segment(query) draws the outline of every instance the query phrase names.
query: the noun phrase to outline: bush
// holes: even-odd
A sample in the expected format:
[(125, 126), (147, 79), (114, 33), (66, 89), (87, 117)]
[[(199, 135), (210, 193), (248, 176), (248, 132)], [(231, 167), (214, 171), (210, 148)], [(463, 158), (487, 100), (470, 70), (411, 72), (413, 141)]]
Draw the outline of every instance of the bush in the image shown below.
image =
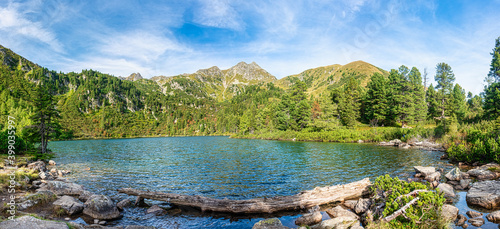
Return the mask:
[[(419, 198), (416, 203), (407, 208), (404, 214), (397, 217), (388, 223), (391, 228), (439, 228), (444, 227), (442, 222), (440, 220), (439, 212), (446, 199), (444, 198), (442, 193), (438, 193), (430, 189), (430, 187), (424, 184), (416, 182), (409, 182), (403, 181), (396, 177), (392, 178), (388, 175), (377, 177), (371, 189), (371, 195), (374, 200), (375, 205), (382, 206), (385, 202), (385, 207), (381, 215), (374, 215), (374, 219), (380, 219), (391, 215), (400, 209), (415, 198)], [(406, 195), (415, 190), (427, 190), (418, 193), (416, 196)]]

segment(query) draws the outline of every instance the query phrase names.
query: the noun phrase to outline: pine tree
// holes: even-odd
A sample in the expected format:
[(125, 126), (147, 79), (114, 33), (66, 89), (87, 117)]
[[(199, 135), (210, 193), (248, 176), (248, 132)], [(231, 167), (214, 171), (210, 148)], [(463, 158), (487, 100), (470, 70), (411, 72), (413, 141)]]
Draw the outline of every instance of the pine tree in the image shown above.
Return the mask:
[(439, 108), (438, 96), (432, 84), (431, 84), (427, 90), (426, 93), (427, 113), (427, 119), (433, 120), (440, 115)]
[[(419, 71), (416, 67), (413, 67), (410, 72), (409, 75), (410, 85), (412, 93), (411, 94), (412, 99), (413, 103), (412, 102), (413, 109), (412, 109), (414, 113), (412, 114), (413, 120), (413, 121), (418, 122), (424, 121), (426, 119), (427, 113), (427, 106), (425, 100), (425, 89), (423, 85), (422, 84), (422, 79), (421, 75)], [(428, 73), (423, 73), (426, 74)]]
[(60, 118), (59, 112), (56, 108), (56, 101), (53, 96), (49, 86), (46, 86), (41, 83), (36, 86), (33, 94), (34, 96), (33, 102), (34, 114), (31, 118), (34, 125), (30, 127), (36, 131), (35, 139), (40, 141), (40, 152), (43, 154), (48, 153), (47, 148), (48, 142), (50, 135), (58, 126), (57, 118)]
[(465, 115), (467, 111), (467, 107), (466, 100), (465, 91), (459, 84), (455, 84), (452, 94), (452, 100), (451, 104), (450, 109), (454, 113), (458, 120), (458, 121), (462, 121), (465, 117)]
[(360, 110), (361, 90), (358, 83), (354, 78), (350, 78), (347, 84), (343, 88), (342, 92), (339, 96), (338, 102), (338, 108), (341, 120), (344, 125), (351, 128), (355, 126), (358, 119), (359, 119), (360, 115), (359, 108)]
[(379, 123), (382, 124), (386, 122), (386, 119), (388, 102), (387, 95), (388, 97), (387, 81), (383, 75), (379, 73), (374, 73), (372, 76), (370, 81), (367, 86), (368, 90), (366, 94), (364, 99), (365, 105), (365, 110), (364, 115), (369, 122), (373, 126), (377, 126)]
[(500, 82), (500, 37), (498, 37), (495, 42), (495, 47), (492, 51), (491, 56), (492, 54), (492, 60), (490, 66), (490, 70), (486, 79), (487, 85), (488, 86), (492, 83), (496, 82)]
[(453, 89), (453, 83), (455, 80), (455, 76), (451, 68), (448, 64), (444, 63), (439, 63), (436, 67), (436, 71), (435, 80), (437, 83), (436, 89), (438, 89), (438, 95), (440, 100), (440, 104), (441, 118), (444, 118), (446, 113), (447, 113), (447, 107), (451, 96), (450, 96)]
[(500, 83), (492, 83), (492, 84), (488, 86), (485, 90), (484, 107), (485, 114), (488, 118), (492, 120), (495, 119), (500, 116)]

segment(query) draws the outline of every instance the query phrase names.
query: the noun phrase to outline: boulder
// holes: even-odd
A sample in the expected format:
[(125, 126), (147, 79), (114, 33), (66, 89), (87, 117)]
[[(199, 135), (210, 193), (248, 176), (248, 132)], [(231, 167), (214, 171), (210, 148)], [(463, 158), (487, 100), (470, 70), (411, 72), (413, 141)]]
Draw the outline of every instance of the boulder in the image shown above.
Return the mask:
[(473, 205), (477, 205), (488, 209), (492, 209), (500, 206), (500, 181), (493, 181), (490, 180), (486, 181), (482, 181), (474, 183), (469, 190), (466, 195), (466, 200), (468, 204)]
[(17, 209), (23, 211), (39, 203), (43, 203), (55, 200), (57, 197), (55, 194), (50, 191), (39, 191), (39, 192), (32, 194), (29, 195), (23, 198), (21, 203), (18, 204)]
[(344, 201), (343, 205), (345, 206), (349, 209), (354, 210), (355, 207), (357, 203), (357, 200), (347, 200), (345, 201)]
[(438, 189), (442, 192), (444, 193), (444, 197), (447, 198), (453, 198), (457, 195), (455, 195), (453, 186), (449, 185), (451, 184), (442, 183), (438, 185), (437, 188)]
[(432, 167), (415, 166), (414, 165), (414, 169), (416, 173), (420, 173), (425, 177), (437, 171), (434, 169), (436, 168)]
[(81, 195), (84, 191), (82, 186), (74, 183), (69, 183), (61, 181), (47, 181), (46, 185), (39, 189), (39, 191), (43, 191), (47, 190), (52, 192), (57, 195), (64, 195), (77, 196)]
[(69, 196), (64, 196), (54, 202), (53, 204), (54, 206), (58, 206), (65, 210), (68, 215), (78, 214), (78, 213), (82, 212), (84, 207), (83, 203), (82, 203), (73, 197)]
[(470, 185), (471, 181), (471, 179), (464, 179), (460, 180), (460, 182), (459, 189), (464, 190), (468, 189)]
[(131, 204), (131, 201), (128, 199), (124, 199), (122, 200), (121, 201), (117, 203), (117, 208), (122, 211), (123, 210), (125, 210), (123, 209)]
[(262, 220), (256, 223), (252, 228), (253, 229), (288, 229), (288, 227), (283, 226), (282, 222), (277, 218), (270, 218), (272, 219), (268, 219)]
[(333, 219), (325, 220), (318, 224), (311, 227), (313, 229), (333, 229), (331, 228), (340, 229), (347, 229), (357, 225), (360, 225), (360, 223), (356, 218), (348, 217), (338, 217)]
[(165, 215), (166, 213), (166, 211), (158, 206), (159, 205), (153, 205), (153, 206), (148, 209), (147, 209), (146, 213), (149, 214), (153, 214), (158, 216)]
[(121, 215), (118, 209), (111, 199), (110, 197), (102, 195), (92, 195), (85, 203), (85, 207), (83, 213), (87, 215), (96, 219), (105, 220), (115, 219), (120, 217)]
[(67, 224), (63, 222), (59, 222), (42, 220), (36, 218), (32, 216), (24, 216), (11, 220), (7, 220), (0, 223), (0, 228), (4, 228), (6, 229), (10, 228), (15, 229), (19, 228), (19, 229), (23, 228), (38, 229), (69, 229), (68, 225)]
[(52, 160), (49, 160), (48, 164), (52, 166), (55, 166), (56, 164), (56, 162)]
[(42, 172), (44, 171), (41, 172), (38, 174), (40, 178), (40, 179), (45, 180), (54, 180), (54, 177), (48, 172)]
[(28, 164), (27, 168), (30, 169), (32, 169), (38, 172), (44, 172), (46, 170), (46, 166), (44, 162), (42, 161), (38, 161)]
[(492, 180), (498, 178), (498, 174), (489, 170), (484, 169), (471, 169), (466, 173), (473, 177), (477, 178), (479, 180)]
[(439, 172), (435, 172), (433, 173), (432, 173), (426, 176), (425, 179), (430, 182), (439, 181), (441, 177), (441, 173)]
[(445, 176), (448, 180), (455, 181), (460, 181), (461, 177), (461, 172), (459, 168), (457, 167), (454, 168), (448, 172)]
[(351, 217), (359, 219), (359, 216), (355, 214), (355, 213), (343, 208), (344, 207), (338, 206), (335, 207), (330, 209), (325, 212), (331, 217), (329, 218), (344, 217)]
[(445, 204), (442, 206), (441, 215), (444, 220), (452, 222), (455, 221), (458, 215), (459, 209), (453, 205)]
[(497, 223), (500, 222), (500, 210), (499, 210), (492, 212), (485, 217), (491, 222)]
[(475, 211), (470, 210), (466, 212), (467, 216), (469, 216), (469, 218), (473, 218), (480, 217), (483, 215), (482, 213)]
[(486, 221), (482, 218), (472, 218), (467, 221), (472, 225), (476, 227), (478, 227), (482, 226), (485, 222)]
[(368, 198), (364, 199), (362, 198), (360, 199), (359, 199), (354, 209), (354, 212), (357, 214), (361, 214), (367, 211), (372, 203), (372, 200)]
[(467, 219), (463, 214), (459, 214), (457, 218), (457, 221), (455, 225), (458, 226), (463, 226), (467, 220)]
[(83, 202), (85, 202), (92, 196), (96, 194), (93, 193), (89, 191), (85, 190), (79, 195), (78, 199)]
[(125, 226), (124, 229), (155, 229), (155, 227), (151, 226), (147, 226), (131, 225), (127, 225), (129, 226)]
[(322, 215), (319, 211), (315, 211), (315, 212), (305, 214), (295, 220), (295, 224), (299, 226), (309, 226), (317, 224), (322, 221)]

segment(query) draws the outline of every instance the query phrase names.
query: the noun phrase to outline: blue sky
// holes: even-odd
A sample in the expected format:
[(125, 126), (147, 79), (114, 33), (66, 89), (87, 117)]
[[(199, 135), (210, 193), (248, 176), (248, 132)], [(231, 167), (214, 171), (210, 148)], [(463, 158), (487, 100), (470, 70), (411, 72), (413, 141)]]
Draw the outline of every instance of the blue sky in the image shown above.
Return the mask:
[(363, 60), (387, 70), (404, 65), (417, 67), (422, 71), (427, 68), (428, 75), (433, 81), (436, 63), (443, 62), (450, 64), (456, 76), (456, 82), (477, 95), (483, 88), (483, 81), (488, 71), (495, 39), (500, 36), (500, 1), (409, 1), (327, 0), (309, 1), (305, 0), (233, 1), (221, 0), (141, 1), (111, 0), (93, 1), (36, 0), (32, 1), (0, 1), (0, 44), (49, 69), (66, 72), (93, 69), (118, 76), (127, 76), (135, 71), (147, 78), (158, 75), (168, 76), (194, 72), (199, 69), (216, 65), (223, 69), (231, 67), (241, 61), (255, 62), (278, 78), (298, 73), (309, 68), (334, 64), (346, 64), (352, 61)]

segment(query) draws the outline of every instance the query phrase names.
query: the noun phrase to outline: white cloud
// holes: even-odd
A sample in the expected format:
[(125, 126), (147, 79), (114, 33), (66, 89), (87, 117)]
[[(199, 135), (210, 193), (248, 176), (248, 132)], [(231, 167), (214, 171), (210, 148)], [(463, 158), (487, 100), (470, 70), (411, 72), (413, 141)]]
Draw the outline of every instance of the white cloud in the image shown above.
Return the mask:
[(20, 10), (21, 7), (17, 4), (13, 4), (13, 3), (4, 8), (0, 8), (0, 31), (5, 34), (0, 36), (0, 38), (7, 39), (3, 36), (7, 36), (11, 39), (30, 38), (35, 39), (48, 45), (55, 51), (60, 53), (64, 52), (62, 46), (53, 32), (45, 28), (41, 22), (33, 21), (27, 19), (25, 14)]
[(236, 30), (240, 30), (244, 29), (244, 25), (235, 9), (230, 5), (229, 1), (225, 0), (200, 0), (201, 7), (195, 15), (194, 21), (202, 25), (207, 26), (221, 28)]

